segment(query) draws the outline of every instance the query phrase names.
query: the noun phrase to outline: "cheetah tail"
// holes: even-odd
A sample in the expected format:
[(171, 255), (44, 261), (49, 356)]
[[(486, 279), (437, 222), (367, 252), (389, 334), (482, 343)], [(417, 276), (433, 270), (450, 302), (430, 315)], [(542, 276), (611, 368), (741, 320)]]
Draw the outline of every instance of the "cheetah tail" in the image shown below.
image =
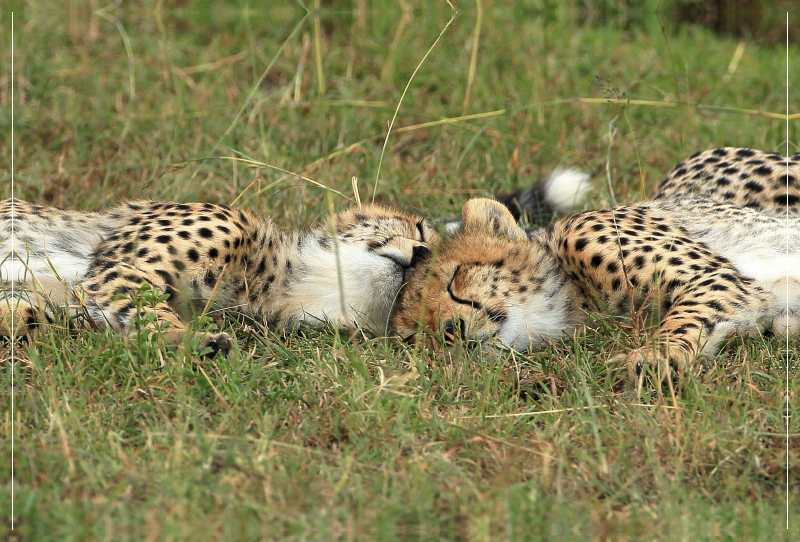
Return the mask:
[(537, 182), (527, 188), (519, 189), (512, 192), (498, 194), (495, 198), (509, 208), (516, 221), (522, 216), (527, 216), (532, 224), (546, 225), (551, 221), (554, 215), (566, 214), (579, 208), (592, 187), (588, 174), (576, 168), (561, 169), (557, 167), (545, 182)]

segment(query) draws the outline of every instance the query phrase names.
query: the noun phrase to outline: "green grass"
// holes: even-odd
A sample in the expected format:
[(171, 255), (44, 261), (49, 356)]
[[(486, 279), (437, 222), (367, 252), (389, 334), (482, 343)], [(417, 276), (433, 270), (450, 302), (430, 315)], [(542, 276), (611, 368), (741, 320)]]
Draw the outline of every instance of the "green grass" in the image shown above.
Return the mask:
[[(0, 517), (11, 518), (11, 461), (14, 465), (15, 535), (24, 540), (221, 540), (444, 539), (795, 540), (800, 532), (800, 428), (795, 415), (790, 422), (789, 457), (791, 530), (786, 531), (786, 346), (780, 339), (738, 338), (728, 342), (711, 369), (670, 389), (649, 387), (638, 397), (606, 363), (613, 353), (637, 341), (621, 325), (599, 322), (598, 329), (559, 342), (536, 354), (489, 357), (462, 347), (417, 350), (382, 339), (364, 340), (324, 330), (286, 337), (232, 323), (240, 347), (230, 359), (201, 360), (109, 333), (56, 329), (16, 352), (22, 364), (4, 363), (0, 385)], [(274, 168), (300, 174), (349, 196), (357, 176), (360, 196), (438, 216), (458, 213), (466, 198), (524, 185), (560, 164), (585, 167), (597, 181), (589, 206), (610, 205), (604, 168), (608, 155), (617, 200), (641, 199), (680, 160), (698, 150), (726, 144), (785, 151), (786, 120), (744, 112), (786, 113), (785, 45), (716, 35), (699, 25), (674, 26), (671, 14), (606, 2), (599, 11), (546, 2), (480, 2), (458, 2), (460, 12), (421, 66), (420, 61), (453, 16), (446, 2), (390, 3), (378, 9), (361, 0), (328, 2), (317, 12), (307, 13), (299, 2), (278, 2), (269, 10), (247, 2), (155, 4), (104, 10), (103, 3), (32, 1), (15, 5), (15, 191), (18, 198), (71, 208), (99, 208), (129, 197), (232, 203), (270, 214), (285, 227), (306, 226), (328, 213), (328, 192)], [(3, 31), (0, 130), (10, 132), (10, 34)], [(0, 197), (10, 196), (10, 140), (1, 139)], [(797, 408), (797, 339), (789, 345), (791, 406)], [(591, 102), (608, 97), (682, 104), (676, 107)], [(375, 182), (388, 124), (408, 81), (408, 85)], [(784, 15), (763, 21), (765, 35), (781, 35)], [(797, 150), (800, 126), (794, 119), (788, 127), (792, 153)], [(800, 69), (792, 64), (790, 88), (800, 88)], [(234, 158), (247, 156), (265, 165), (253, 167)], [(332, 195), (336, 208), (349, 206), (347, 199)], [(10, 26), (9, 9), (3, 7), (2, 28)], [(17, 378), (11, 417), (12, 370)]]

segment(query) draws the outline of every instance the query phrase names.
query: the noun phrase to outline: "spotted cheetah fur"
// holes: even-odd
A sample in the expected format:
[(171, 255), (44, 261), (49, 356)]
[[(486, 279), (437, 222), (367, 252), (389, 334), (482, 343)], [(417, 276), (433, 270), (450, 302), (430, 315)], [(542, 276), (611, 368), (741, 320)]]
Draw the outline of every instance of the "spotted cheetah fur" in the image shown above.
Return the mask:
[(770, 326), (781, 333), (797, 333), (800, 310), (800, 184), (800, 160), (750, 149), (720, 148), (699, 153), (679, 165), (667, 176), (653, 200), (611, 209), (587, 211), (562, 218), (550, 228), (529, 240), (503, 205), (488, 199), (468, 200), (463, 209), (464, 230), (443, 242), (434, 255), (419, 263), (400, 293), (391, 324), (399, 337), (409, 340), (425, 329), (443, 329), (446, 335), (460, 334), (464, 339), (492, 342), (523, 351), (589, 323), (589, 312), (624, 317), (644, 307), (660, 322), (655, 344), (620, 355), (634, 378), (649, 364), (664, 374), (674, 369), (682, 372), (693, 368), (697, 359), (706, 360), (714, 356), (721, 341), (735, 332), (756, 333)]
[[(425, 254), (428, 244), (438, 236), (426, 221), (415, 215), (375, 205), (366, 205), (337, 214), (330, 223), (308, 231), (283, 232), (270, 218), (259, 217), (249, 211), (215, 204), (133, 201), (99, 212), (66, 211), (9, 199), (0, 204), (0, 283), (4, 300), (0, 298), (0, 335), (30, 336), (40, 324), (52, 322), (58, 308), (67, 304), (72, 315), (84, 314), (99, 327), (109, 327), (132, 336), (142, 327), (160, 330), (165, 343), (180, 344), (188, 332), (188, 323), (212, 301), (212, 306), (234, 311), (282, 329), (302, 321), (314, 325), (330, 322), (384, 333), (394, 298), (411, 266)], [(202, 333), (199, 348), (212, 354), (230, 352), (233, 342), (229, 333)], [(137, 302), (143, 284), (162, 298), (151, 306)]]

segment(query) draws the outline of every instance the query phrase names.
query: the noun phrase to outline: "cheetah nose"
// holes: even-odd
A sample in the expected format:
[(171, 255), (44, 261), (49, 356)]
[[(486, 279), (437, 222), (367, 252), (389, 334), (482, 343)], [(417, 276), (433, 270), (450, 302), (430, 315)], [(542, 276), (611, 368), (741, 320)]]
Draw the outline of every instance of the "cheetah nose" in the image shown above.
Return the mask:
[(418, 245), (413, 248), (412, 252), (412, 256), (410, 264), (412, 266), (414, 266), (430, 254), (430, 250), (426, 246)]
[(455, 341), (456, 337), (466, 340), (466, 324), (462, 318), (458, 318), (458, 335), (456, 332), (456, 325), (452, 319), (448, 319), (443, 324), (443, 331), (446, 341), (451, 343)]

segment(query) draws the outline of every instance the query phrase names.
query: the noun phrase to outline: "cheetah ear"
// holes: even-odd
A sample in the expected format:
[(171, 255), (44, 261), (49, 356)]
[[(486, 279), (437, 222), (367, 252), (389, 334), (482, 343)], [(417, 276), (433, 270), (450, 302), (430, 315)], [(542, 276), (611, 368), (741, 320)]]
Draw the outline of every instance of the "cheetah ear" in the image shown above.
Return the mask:
[(464, 204), (462, 211), (463, 228), (465, 232), (478, 232), (505, 237), (513, 241), (527, 241), (527, 236), (524, 230), (519, 227), (510, 211), (498, 201), (484, 198), (476, 198), (468, 201)]

